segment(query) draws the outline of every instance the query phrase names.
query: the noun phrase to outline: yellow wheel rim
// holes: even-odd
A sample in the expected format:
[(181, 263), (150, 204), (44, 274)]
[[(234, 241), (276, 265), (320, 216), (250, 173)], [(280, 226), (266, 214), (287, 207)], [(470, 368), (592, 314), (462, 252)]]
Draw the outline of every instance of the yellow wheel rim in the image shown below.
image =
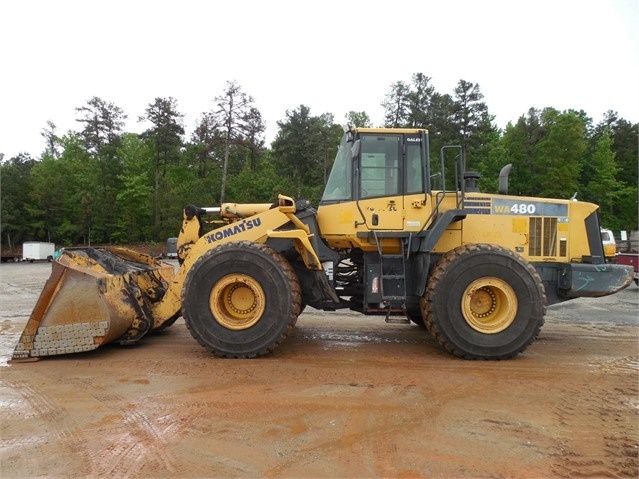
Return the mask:
[(486, 334), (496, 334), (508, 328), (514, 321), (518, 308), (518, 303), (516, 295), (512, 287), (503, 280), (493, 277), (485, 277), (472, 282), (465, 290), (462, 299), (462, 312), (467, 323), (476, 331)]
[(241, 330), (249, 328), (259, 321), (265, 309), (265, 297), (264, 292), (260, 285), (249, 276), (241, 274), (232, 274), (222, 278), (213, 286), (209, 300), (210, 309), (216, 321), (226, 328), (233, 330)]

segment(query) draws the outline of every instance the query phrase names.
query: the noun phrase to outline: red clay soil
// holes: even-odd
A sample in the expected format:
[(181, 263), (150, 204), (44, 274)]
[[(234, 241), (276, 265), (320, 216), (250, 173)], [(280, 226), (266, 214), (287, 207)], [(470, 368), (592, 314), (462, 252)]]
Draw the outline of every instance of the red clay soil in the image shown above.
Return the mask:
[(181, 318), (169, 329), (144, 339), (135, 347), (106, 346), (96, 351), (25, 363), (7, 362), (50, 269), (48, 264), (0, 265), (1, 316), (0, 361), (0, 474), (1, 478), (168, 477), (283, 477), (554, 478), (593, 477), (635, 478), (639, 475), (638, 290), (634, 284), (620, 294), (597, 300), (578, 300), (550, 309), (539, 339), (516, 359), (498, 362), (459, 360), (445, 353), (416, 325), (385, 324), (383, 318), (366, 318), (353, 313), (305, 312), (299, 319), (295, 333), (272, 356), (253, 360), (226, 360), (213, 358), (191, 337)]

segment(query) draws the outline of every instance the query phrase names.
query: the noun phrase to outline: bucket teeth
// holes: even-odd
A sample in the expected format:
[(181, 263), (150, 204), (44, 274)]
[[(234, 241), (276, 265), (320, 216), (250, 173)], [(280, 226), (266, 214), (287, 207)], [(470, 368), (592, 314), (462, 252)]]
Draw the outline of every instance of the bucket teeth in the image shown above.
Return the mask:
[(97, 348), (102, 342), (107, 332), (108, 321), (90, 322), (51, 326), (43, 326), (38, 329), (35, 335), (23, 335), (13, 354), (13, 359), (24, 359), (30, 357), (39, 357), (90, 351)]

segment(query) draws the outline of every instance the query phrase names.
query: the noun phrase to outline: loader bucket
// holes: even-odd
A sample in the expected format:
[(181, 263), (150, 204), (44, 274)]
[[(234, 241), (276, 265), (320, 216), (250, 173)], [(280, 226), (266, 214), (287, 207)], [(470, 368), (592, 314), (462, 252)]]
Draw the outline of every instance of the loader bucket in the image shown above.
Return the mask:
[(151, 257), (128, 249), (111, 247), (99, 248), (66, 248), (59, 259), (52, 264), (52, 272), (44, 287), (13, 353), (13, 359), (17, 360), (94, 350), (104, 344), (115, 341), (125, 344), (134, 343), (154, 327), (150, 306), (162, 298), (173, 275), (174, 267), (170, 264), (161, 262)]

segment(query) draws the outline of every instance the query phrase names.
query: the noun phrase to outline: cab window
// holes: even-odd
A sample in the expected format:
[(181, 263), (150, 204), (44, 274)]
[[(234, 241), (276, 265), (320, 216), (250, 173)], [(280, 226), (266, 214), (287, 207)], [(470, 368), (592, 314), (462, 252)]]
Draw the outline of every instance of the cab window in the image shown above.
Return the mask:
[(421, 144), (407, 143), (406, 172), (405, 171), (406, 179), (406, 188), (405, 190), (407, 194), (421, 193), (424, 191), (423, 186), (423, 177), (421, 153)]
[(372, 135), (361, 137), (360, 188), (360, 198), (366, 198), (382, 196), (391, 196), (400, 194), (400, 173), (401, 135)]
[(352, 144), (347, 141), (345, 136), (340, 145), (329, 177), (325, 189), (321, 202), (333, 202), (349, 200), (352, 198), (351, 192), (352, 176)]

